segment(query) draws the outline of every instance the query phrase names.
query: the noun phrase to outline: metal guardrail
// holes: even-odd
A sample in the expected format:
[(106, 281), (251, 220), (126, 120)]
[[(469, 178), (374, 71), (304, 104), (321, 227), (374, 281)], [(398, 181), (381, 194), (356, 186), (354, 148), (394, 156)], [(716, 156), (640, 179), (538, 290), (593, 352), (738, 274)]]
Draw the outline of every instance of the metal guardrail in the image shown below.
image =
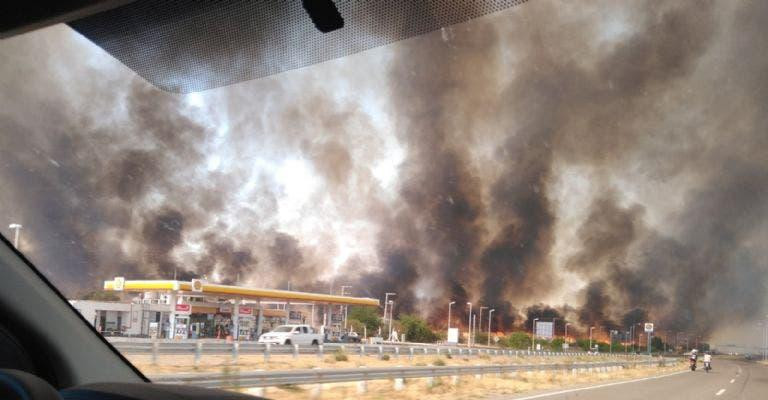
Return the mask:
[[(151, 354), (155, 356), (173, 354), (217, 355), (236, 354), (242, 355), (249, 354), (264, 354), (267, 358), (270, 354), (279, 355), (305, 355), (330, 353), (341, 350), (349, 355), (388, 355), (412, 357), (416, 355), (489, 356), (541, 356), (545, 357), (580, 356), (589, 354), (581, 352), (559, 352), (516, 350), (493, 348), (471, 348), (455, 346), (444, 346), (413, 344), (404, 344), (400, 345), (386, 344), (381, 345), (328, 343), (319, 346), (277, 345), (268, 345), (260, 343), (248, 342), (233, 343), (200, 341), (196, 342), (167, 342), (163, 341), (149, 342), (116, 341), (111, 343), (122, 353), (129, 354)], [(632, 356), (614, 352), (614, 356)], [(603, 353), (604, 357), (609, 353)]]
[(566, 364), (561, 363), (547, 364), (525, 364), (466, 366), (446, 366), (351, 368), (329, 369), (312, 369), (273, 371), (260, 371), (233, 373), (206, 373), (159, 375), (150, 378), (156, 383), (193, 385), (213, 388), (254, 387), (266, 387), (282, 385), (295, 385), (394, 379), (442, 377), (446, 376), (500, 374), (530, 371), (569, 371), (573, 374), (605, 371), (615, 368), (624, 368), (631, 364), (647, 364), (660, 360), (649, 358), (644, 360), (601, 362), (586, 362)]

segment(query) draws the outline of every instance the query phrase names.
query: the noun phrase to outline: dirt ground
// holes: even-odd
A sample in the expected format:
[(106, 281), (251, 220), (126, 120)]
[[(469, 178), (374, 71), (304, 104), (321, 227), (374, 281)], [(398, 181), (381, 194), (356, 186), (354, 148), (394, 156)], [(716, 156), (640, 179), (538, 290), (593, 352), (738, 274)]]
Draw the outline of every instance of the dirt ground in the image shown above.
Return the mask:
[(317, 399), (361, 399), (368, 400), (391, 399), (396, 396), (398, 400), (478, 399), (493, 395), (513, 394), (538, 390), (556, 389), (606, 381), (624, 380), (663, 374), (686, 369), (682, 363), (669, 367), (646, 366), (603, 373), (585, 373), (573, 375), (569, 372), (540, 372), (509, 374), (501, 376), (487, 375), (481, 377), (463, 376), (454, 381), (451, 377), (436, 378), (431, 381), (425, 378), (407, 380), (402, 390), (396, 391), (392, 380), (366, 382), (365, 393), (359, 392), (361, 383), (330, 384), (280, 387), (263, 389), (244, 389), (240, 391), (279, 400), (291, 400), (312, 398)]
[(262, 355), (240, 355), (235, 363), (230, 355), (205, 355), (201, 357), (199, 365), (195, 367), (193, 355), (159, 355), (156, 366), (152, 364), (151, 355), (136, 355), (126, 354), (127, 358), (144, 373), (149, 376), (160, 374), (195, 372), (220, 372), (226, 367), (229, 372), (242, 371), (323, 368), (344, 368), (390, 366), (467, 365), (512, 364), (564, 363), (590, 361), (608, 361), (616, 359), (598, 356), (589, 356), (562, 358), (558, 357), (535, 357), (483, 356), (462, 357), (455, 355), (449, 358), (444, 355), (415, 355), (412, 360), (405, 356), (395, 357), (390, 355), (389, 360), (383, 360), (374, 355), (361, 356), (352, 354), (344, 354), (346, 361), (332, 352), (320, 358), (314, 355), (300, 355), (297, 359), (290, 355), (271, 355), (267, 363)]

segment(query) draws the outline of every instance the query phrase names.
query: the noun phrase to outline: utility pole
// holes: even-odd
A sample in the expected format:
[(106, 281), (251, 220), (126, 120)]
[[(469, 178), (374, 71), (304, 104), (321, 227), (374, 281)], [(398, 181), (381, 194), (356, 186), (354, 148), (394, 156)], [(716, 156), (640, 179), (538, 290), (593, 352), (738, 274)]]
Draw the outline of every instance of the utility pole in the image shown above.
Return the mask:
[(535, 318), (532, 323), (532, 343), (531, 350), (534, 351), (535, 351), (535, 345), (536, 327), (536, 323), (539, 319), (540, 318)]
[(455, 301), (451, 301), (448, 305), (448, 329), (452, 328), (451, 327), (451, 308), (455, 303)]

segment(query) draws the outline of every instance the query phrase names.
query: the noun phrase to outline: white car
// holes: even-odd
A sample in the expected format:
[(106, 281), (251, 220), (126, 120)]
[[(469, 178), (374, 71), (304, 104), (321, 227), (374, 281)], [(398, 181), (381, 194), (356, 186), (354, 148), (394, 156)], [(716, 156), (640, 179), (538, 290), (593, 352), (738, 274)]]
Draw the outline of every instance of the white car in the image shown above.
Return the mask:
[(318, 345), (323, 343), (323, 335), (314, 332), (313, 328), (307, 325), (280, 325), (270, 332), (262, 334), (259, 338), (258, 343), (265, 343), (285, 345)]

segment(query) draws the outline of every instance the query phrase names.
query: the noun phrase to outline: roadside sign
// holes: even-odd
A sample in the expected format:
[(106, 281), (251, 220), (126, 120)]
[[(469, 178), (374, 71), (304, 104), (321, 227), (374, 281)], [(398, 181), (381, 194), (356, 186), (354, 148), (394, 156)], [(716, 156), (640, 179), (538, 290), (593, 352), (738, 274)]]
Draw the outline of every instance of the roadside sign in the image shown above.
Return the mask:
[(219, 312), (222, 313), (232, 313), (232, 305), (230, 304), (222, 304), (219, 308)]
[(449, 343), (458, 343), (459, 337), (459, 329), (457, 328), (449, 328), (447, 334), (447, 338), (446, 342)]
[(191, 283), (192, 291), (195, 292), (202, 292), (203, 290), (203, 283), (201, 280), (197, 279), (192, 279)]
[(644, 330), (646, 333), (650, 333), (654, 331), (654, 324), (652, 323), (645, 323), (644, 326)]
[(553, 339), (554, 323), (552, 322), (544, 322), (540, 321), (536, 323), (536, 337), (548, 339)]
[(567, 343), (563, 343), (562, 346), (563, 350), (565, 350), (569, 349), (569, 344)]

